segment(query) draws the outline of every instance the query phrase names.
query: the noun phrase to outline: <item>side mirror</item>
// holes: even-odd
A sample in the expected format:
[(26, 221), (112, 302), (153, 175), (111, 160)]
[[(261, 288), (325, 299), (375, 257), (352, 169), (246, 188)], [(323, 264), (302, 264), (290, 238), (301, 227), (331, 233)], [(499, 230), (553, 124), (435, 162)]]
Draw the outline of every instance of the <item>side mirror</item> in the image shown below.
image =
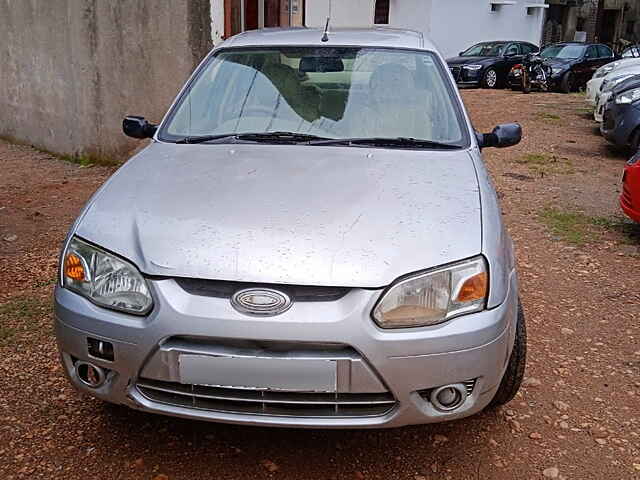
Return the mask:
[(460, 51), (458, 56), (463, 56), (464, 52), (465, 51), (461, 51), (461, 53)]
[(500, 124), (490, 133), (481, 134), (477, 133), (477, 138), (480, 148), (493, 147), (501, 148), (510, 147), (516, 145), (521, 141), (522, 135), (522, 129), (519, 123)]
[(122, 127), (124, 134), (130, 137), (139, 139), (150, 138), (154, 135), (158, 126), (150, 123), (143, 117), (139, 116), (126, 116), (123, 120)]

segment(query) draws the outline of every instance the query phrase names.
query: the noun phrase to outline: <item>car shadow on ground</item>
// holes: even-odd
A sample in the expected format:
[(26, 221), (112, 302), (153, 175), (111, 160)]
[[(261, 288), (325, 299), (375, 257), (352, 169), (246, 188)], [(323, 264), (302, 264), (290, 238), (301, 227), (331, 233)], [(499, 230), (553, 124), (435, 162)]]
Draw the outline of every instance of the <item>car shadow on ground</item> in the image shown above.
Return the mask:
[[(393, 463), (416, 464), (415, 475), (428, 475), (445, 470), (475, 473), (477, 467), (487, 468), (491, 462), (498, 439), (512, 435), (510, 425), (497, 410), (489, 410), (469, 418), (447, 423), (404, 427), (392, 429), (350, 430), (334, 430), (271, 428), (213, 423), (168, 417), (135, 411), (122, 406), (104, 404), (96, 409), (99, 419), (92, 432), (92, 443), (97, 449), (96, 455), (123, 459), (122, 453), (102, 449), (100, 440), (105, 436), (119, 438), (122, 445), (127, 445), (125, 457), (132, 462), (143, 457), (145, 465), (160, 465), (165, 473), (171, 472), (170, 478), (181, 478), (185, 473), (184, 458), (189, 457), (189, 471), (203, 471), (210, 467), (214, 458), (232, 459), (243, 464), (245, 469), (253, 463), (257, 471), (271, 472), (275, 469), (290, 473), (301, 467), (306, 472), (313, 471), (318, 478), (337, 478), (348, 473), (348, 478), (358, 478), (358, 472), (393, 472)], [(167, 459), (183, 460), (180, 471), (172, 472), (172, 461)], [(478, 442), (484, 436), (486, 441)]]

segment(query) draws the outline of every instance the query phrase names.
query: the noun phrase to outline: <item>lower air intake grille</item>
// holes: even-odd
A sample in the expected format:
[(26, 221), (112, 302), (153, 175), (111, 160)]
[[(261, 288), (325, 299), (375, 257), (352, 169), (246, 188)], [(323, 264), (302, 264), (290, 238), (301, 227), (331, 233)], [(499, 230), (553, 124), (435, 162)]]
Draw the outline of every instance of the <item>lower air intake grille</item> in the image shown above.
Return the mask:
[(392, 409), (396, 402), (391, 393), (362, 394), (358, 393), (305, 393), (236, 389), (184, 384), (146, 379), (140, 378), (137, 383), (137, 388), (142, 395), (154, 402), (195, 409), (231, 413), (278, 416), (317, 417), (359, 417), (383, 415)]

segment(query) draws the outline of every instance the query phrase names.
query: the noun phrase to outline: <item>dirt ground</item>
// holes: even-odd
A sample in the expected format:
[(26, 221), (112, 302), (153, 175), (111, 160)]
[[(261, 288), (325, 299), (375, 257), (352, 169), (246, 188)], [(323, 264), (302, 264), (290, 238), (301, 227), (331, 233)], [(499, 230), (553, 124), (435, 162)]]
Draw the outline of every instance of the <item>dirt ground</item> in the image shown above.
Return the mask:
[(504, 150), (486, 150), (485, 157), (502, 200), (504, 217), (516, 244), (524, 307), (529, 327), (529, 359), (524, 388), (510, 405), (453, 423), (373, 431), (319, 431), (254, 428), (195, 422), (140, 413), (82, 397), (70, 387), (59, 368), (52, 330), (51, 296), (60, 243), (81, 206), (113, 170), (105, 167), (82, 168), (27, 147), (0, 143), (0, 478), (129, 479), (413, 479), (640, 479), (640, 228), (624, 220), (617, 205), (624, 155), (610, 151), (596, 131), (580, 95), (541, 94), (472, 90), (462, 93), (477, 129), (487, 131), (500, 122), (520, 121), (526, 134), (520, 146)]

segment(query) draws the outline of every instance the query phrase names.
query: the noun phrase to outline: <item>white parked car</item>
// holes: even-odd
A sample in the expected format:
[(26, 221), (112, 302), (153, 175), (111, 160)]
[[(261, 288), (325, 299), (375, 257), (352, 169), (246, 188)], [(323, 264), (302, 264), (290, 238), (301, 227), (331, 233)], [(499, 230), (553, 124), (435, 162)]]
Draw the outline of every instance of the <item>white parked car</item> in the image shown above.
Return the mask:
[(598, 122), (603, 122), (603, 116), (604, 106), (610, 97), (612, 89), (623, 81), (635, 76), (640, 75), (640, 62), (632, 65), (617, 69), (605, 76), (596, 95), (596, 106), (594, 112), (594, 119)]
[(602, 84), (606, 77), (614, 73), (618, 70), (640, 65), (640, 58), (623, 58), (600, 67), (594, 74), (591, 80), (587, 83), (586, 92), (586, 102), (595, 107), (598, 103), (596, 98), (600, 90)]

